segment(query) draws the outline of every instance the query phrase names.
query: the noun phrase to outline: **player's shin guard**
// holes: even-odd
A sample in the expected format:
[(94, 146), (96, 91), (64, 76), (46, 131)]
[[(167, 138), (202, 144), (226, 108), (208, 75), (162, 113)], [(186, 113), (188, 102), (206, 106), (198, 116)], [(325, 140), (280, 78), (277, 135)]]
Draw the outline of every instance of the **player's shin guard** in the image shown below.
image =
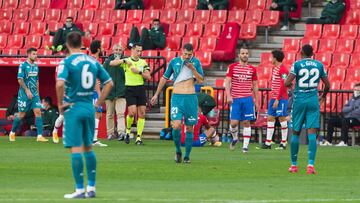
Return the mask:
[(14, 119), (11, 131), (13, 133), (15, 133), (20, 123), (21, 120), (17, 115)]
[(287, 121), (282, 121), (284, 122), (280, 122), (281, 126), (281, 132), (282, 138), (281, 142), (284, 146), (285, 145), (287, 141), (288, 129)]
[(233, 140), (238, 140), (238, 126), (237, 126), (233, 128), (230, 124), (230, 132), (233, 138)]
[(317, 149), (316, 136), (316, 134), (309, 134), (308, 137), (309, 142), (308, 147), (308, 164), (310, 165), (314, 165), (315, 158)]
[(134, 117), (129, 117), (131, 116), (127, 115), (126, 120), (126, 132), (128, 135), (131, 131), (131, 127), (133, 123), (134, 119)]
[(88, 181), (88, 186), (93, 187), (95, 186), (96, 176), (96, 157), (94, 152), (92, 151), (88, 152), (85, 152), (84, 155), (86, 162), (86, 166)]
[(189, 158), (190, 156), (190, 154), (192, 149), (192, 145), (194, 137), (194, 136), (193, 132), (186, 132), (185, 145), (185, 151), (186, 149), (185, 156), (183, 156)]
[(180, 137), (181, 139), (180, 133), (180, 129), (174, 129), (173, 127), (172, 134), (173, 138), (176, 149), (176, 150), (177, 153), (181, 153), (181, 144)]
[(138, 134), (141, 138), (145, 124), (145, 118), (138, 118), (137, 125), (137, 136)]
[(265, 144), (267, 145), (271, 145), (272, 137), (274, 133), (274, 129), (275, 123), (274, 121), (268, 121), (267, 124), (267, 131), (266, 140)]
[(299, 135), (295, 135), (293, 134), (291, 138), (291, 164), (295, 166), (297, 166), (297, 162), (299, 147)]
[(37, 130), (37, 136), (40, 137), (42, 136), (43, 132), (43, 120), (41, 116), (40, 117), (36, 117), (35, 122)]
[(97, 141), (98, 139), (98, 128), (100, 120), (96, 118), (95, 121), (95, 125), (94, 136), (93, 141)]
[(246, 148), (247, 150), (250, 141), (251, 135), (251, 127), (244, 127), (243, 130), (243, 148)]
[(57, 133), (58, 131), (58, 130), (62, 124), (64, 119), (64, 116), (60, 114), (57, 119), (56, 118), (55, 125), (53, 131), (53, 133)]
[(76, 189), (82, 189), (84, 188), (83, 171), (83, 161), (82, 154), (78, 153), (72, 153), (71, 156), (72, 166), (73, 176), (75, 181), (76, 187)]

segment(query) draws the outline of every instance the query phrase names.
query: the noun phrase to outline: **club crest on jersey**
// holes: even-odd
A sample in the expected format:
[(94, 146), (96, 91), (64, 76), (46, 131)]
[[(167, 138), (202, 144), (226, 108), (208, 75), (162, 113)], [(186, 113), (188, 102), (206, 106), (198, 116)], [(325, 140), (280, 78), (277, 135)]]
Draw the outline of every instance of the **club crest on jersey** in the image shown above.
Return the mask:
[(282, 75), (282, 79), (286, 79), (287, 75), (285, 73), (283, 74)]

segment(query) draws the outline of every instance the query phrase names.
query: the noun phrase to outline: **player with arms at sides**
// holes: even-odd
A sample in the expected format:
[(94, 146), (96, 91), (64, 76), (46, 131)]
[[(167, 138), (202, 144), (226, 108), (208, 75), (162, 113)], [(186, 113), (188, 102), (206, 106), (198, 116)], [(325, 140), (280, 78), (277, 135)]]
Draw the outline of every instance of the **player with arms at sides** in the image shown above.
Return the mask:
[(272, 72), (271, 91), (270, 93), (271, 97), (268, 107), (267, 131), (266, 140), (262, 147), (264, 149), (271, 149), (272, 135), (273, 137), (275, 126), (275, 121), (276, 117), (278, 118), (281, 126), (281, 134), (282, 136), (280, 145), (277, 149), (282, 149), (282, 150), (286, 149), (288, 129), (286, 117), (288, 116), (287, 112), (288, 106), (288, 98), (287, 87), (285, 87), (285, 80), (288, 74), (288, 70), (282, 63), (284, 57), (284, 53), (279, 50), (273, 50), (272, 53), (272, 61), (274, 65)]
[[(233, 140), (230, 144), (230, 150), (235, 150), (235, 147), (238, 142), (238, 128), (239, 122), (240, 120), (243, 127), (243, 147), (242, 149), (243, 153), (247, 153), (250, 140), (251, 136), (251, 126), (250, 121), (257, 119), (255, 113), (255, 107), (258, 111), (259, 107), (258, 100), (258, 85), (256, 68), (253, 66), (248, 64), (249, 52), (247, 48), (241, 48), (239, 55), (240, 62), (231, 64), (228, 68), (225, 81), (225, 89), (227, 98), (227, 102), (231, 105), (230, 110), (230, 130)], [(255, 102), (254, 103), (253, 94), (255, 98)]]
[[(104, 101), (107, 95), (110, 91), (113, 85), (112, 81), (108, 74), (98, 61), (92, 57), (82, 53), (81, 49), (82, 41), (81, 33), (76, 32), (72, 32), (68, 34), (66, 44), (69, 50), (70, 55), (60, 62), (58, 69), (58, 77), (56, 85), (56, 89), (59, 111), (64, 113), (64, 130), (63, 143), (65, 147), (70, 149), (71, 155), (71, 160), (73, 175), (75, 180), (76, 190), (74, 193), (64, 195), (65, 199), (80, 198), (91, 198), (95, 197), (96, 163), (96, 156), (92, 149), (93, 138), (94, 134), (95, 116), (95, 111)], [(103, 85), (103, 88), (99, 98), (94, 106), (92, 99), (97, 77)], [(88, 185), (85, 193), (83, 174), (84, 167), (83, 156), (85, 156), (88, 181)]]
[[(183, 46), (182, 55), (171, 60), (163, 76), (160, 80), (157, 90), (151, 100), (151, 104), (154, 105), (167, 80), (169, 80), (173, 75), (174, 87), (171, 99), (171, 110), (172, 134), (176, 149), (175, 162), (178, 163), (184, 162), (185, 163), (191, 163), (190, 156), (194, 135), (194, 125), (196, 125), (198, 121), (198, 99), (195, 93), (195, 81), (198, 83), (203, 83), (204, 75), (199, 59), (195, 58), (193, 54), (194, 49), (192, 44), (188, 43)], [(185, 152), (184, 160), (182, 160), (181, 141), (181, 128), (183, 119), (184, 118), (186, 127)]]
[(18, 82), (20, 86), (18, 93), (18, 115), (14, 119), (11, 131), (9, 135), (9, 142), (15, 142), (16, 138), (15, 132), (19, 125), (21, 120), (25, 117), (27, 111), (32, 109), (35, 115), (35, 123), (37, 130), (37, 142), (46, 142), (49, 140), (42, 136), (43, 132), (43, 121), (41, 115), (41, 102), (39, 94), (39, 67), (35, 62), (37, 58), (37, 48), (29, 48), (27, 51), (28, 59), (20, 65), (18, 71)]
[[(292, 173), (298, 173), (297, 161), (299, 148), (299, 136), (304, 123), (308, 133), (308, 159), (307, 174), (315, 174), (314, 163), (317, 149), (316, 136), (317, 131), (320, 127), (320, 108), (319, 99), (321, 103), (325, 99), (330, 87), (326, 72), (322, 63), (310, 58), (313, 54), (313, 50), (312, 46), (307, 44), (302, 47), (301, 52), (303, 59), (295, 62), (292, 66), (289, 74), (285, 82), (285, 86), (291, 87), (293, 80), (296, 80), (294, 92), (292, 113), (293, 133), (291, 139), (291, 167), (287, 170)], [(321, 97), (318, 96), (318, 87), (321, 79), (325, 85)]]
[(126, 97), (126, 102), (128, 106), (128, 114), (126, 118), (126, 128), (125, 143), (128, 144), (130, 143), (130, 139), (131, 127), (134, 121), (134, 118), (136, 114), (138, 115), (137, 126), (137, 135), (135, 143), (137, 145), (143, 145), (142, 134), (145, 124), (146, 102), (147, 102), (145, 88), (144, 84), (146, 79), (147, 80), (151, 79), (150, 68), (147, 64), (145, 60), (140, 58), (142, 51), (142, 46), (138, 43), (133, 43), (131, 49), (131, 56), (123, 61), (124, 65), (125, 75)]

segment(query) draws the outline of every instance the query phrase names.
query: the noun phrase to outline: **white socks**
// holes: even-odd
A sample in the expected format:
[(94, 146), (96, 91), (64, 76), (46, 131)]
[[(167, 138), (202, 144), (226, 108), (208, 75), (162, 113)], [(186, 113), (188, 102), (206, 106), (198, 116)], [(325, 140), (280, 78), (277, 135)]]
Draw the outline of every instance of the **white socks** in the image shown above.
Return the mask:
[(230, 132), (233, 138), (233, 140), (238, 140), (238, 126), (237, 126), (234, 128), (232, 128), (231, 124), (230, 126)]
[(62, 124), (64, 119), (64, 116), (60, 114), (56, 120), (55, 122), (55, 126), (53, 130), (53, 134), (54, 132), (57, 133), (58, 131), (58, 127), (59, 129)]
[(97, 141), (98, 139), (98, 133), (99, 119), (95, 119), (95, 126), (94, 137), (93, 141)]
[(275, 122), (269, 121), (267, 123), (267, 129), (266, 140), (265, 144), (267, 145), (271, 145), (272, 138), (274, 131)]
[(280, 123), (281, 125), (281, 132), (282, 138), (281, 143), (285, 145), (287, 141), (288, 131), (287, 121), (284, 121)]
[(250, 142), (251, 134), (251, 127), (244, 127), (243, 130), (243, 148), (248, 148), (249, 142)]

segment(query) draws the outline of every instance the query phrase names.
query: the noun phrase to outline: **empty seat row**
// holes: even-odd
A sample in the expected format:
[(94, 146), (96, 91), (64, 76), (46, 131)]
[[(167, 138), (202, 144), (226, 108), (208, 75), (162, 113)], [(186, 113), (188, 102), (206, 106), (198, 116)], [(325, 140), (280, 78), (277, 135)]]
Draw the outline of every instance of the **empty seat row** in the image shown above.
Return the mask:
[(322, 25), (320, 24), (307, 24), (305, 28), (305, 31), (304, 38), (319, 39), (319, 38), (332, 39), (339, 39), (337, 38), (344, 39), (354, 39), (358, 37), (358, 25), (349, 25), (329, 24)]

